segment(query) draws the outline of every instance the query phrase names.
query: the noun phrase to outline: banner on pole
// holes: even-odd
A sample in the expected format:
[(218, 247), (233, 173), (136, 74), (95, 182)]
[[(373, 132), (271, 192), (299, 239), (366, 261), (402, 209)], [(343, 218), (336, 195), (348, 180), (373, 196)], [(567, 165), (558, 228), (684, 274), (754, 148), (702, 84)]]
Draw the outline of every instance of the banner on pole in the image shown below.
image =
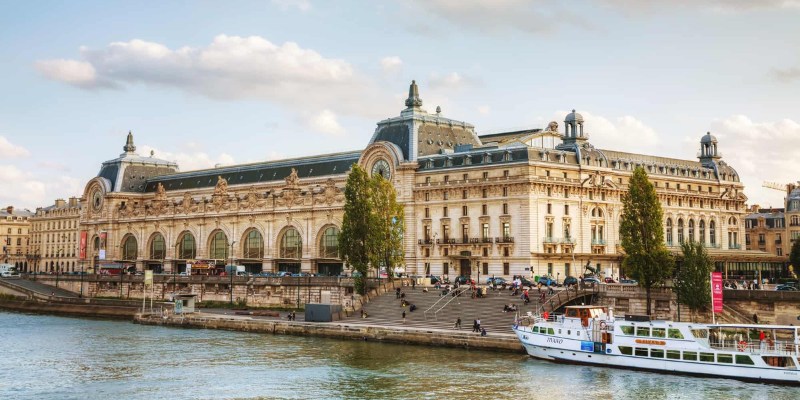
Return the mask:
[(722, 272), (711, 272), (711, 287), (712, 297), (713, 313), (722, 313), (723, 309), (723, 291)]
[(105, 232), (100, 232), (99, 239), (99, 259), (101, 260), (105, 260), (106, 258), (106, 250), (107, 232), (103, 231)]
[(79, 255), (81, 260), (85, 260), (86, 259), (87, 237), (87, 231), (82, 231), (80, 232), (80, 236)]
[(144, 280), (144, 284), (147, 286), (152, 286), (153, 284), (153, 271), (151, 270), (147, 270), (145, 271)]

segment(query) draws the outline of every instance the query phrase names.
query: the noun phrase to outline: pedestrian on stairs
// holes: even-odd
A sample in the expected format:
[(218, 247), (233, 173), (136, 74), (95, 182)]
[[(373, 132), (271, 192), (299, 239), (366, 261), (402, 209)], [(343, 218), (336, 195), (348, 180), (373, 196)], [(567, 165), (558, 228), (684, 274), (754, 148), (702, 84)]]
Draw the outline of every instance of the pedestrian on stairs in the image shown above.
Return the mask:
[(405, 324), (406, 320), (406, 314), (405, 309), (402, 313), (402, 323)]
[(478, 322), (477, 320), (473, 320), (473, 325), (472, 332), (478, 332)]
[(454, 328), (452, 329), (461, 329), (461, 326), (462, 322), (460, 317), (458, 317), (454, 325)]

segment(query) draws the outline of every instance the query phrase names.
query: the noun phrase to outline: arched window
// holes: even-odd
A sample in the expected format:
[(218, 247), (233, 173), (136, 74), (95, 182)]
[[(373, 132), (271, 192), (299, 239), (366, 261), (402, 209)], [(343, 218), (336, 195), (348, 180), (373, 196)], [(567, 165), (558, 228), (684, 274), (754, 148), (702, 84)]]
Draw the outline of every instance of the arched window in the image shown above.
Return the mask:
[(227, 237), (223, 231), (217, 231), (212, 235), (209, 250), (209, 254), (211, 259), (220, 260), (226, 260), (228, 257), (228, 241)]
[(672, 245), (673, 241), (673, 226), (671, 218), (668, 218), (665, 225), (666, 225), (666, 241), (668, 245)]
[(338, 243), (339, 229), (335, 227), (328, 227), (324, 232), (321, 239), (320, 248), (320, 258), (338, 258)]
[(159, 232), (153, 238), (151, 242), (149, 251), (150, 255), (150, 259), (157, 260), (165, 258), (165, 254), (166, 246), (164, 238)]
[(137, 256), (137, 248), (138, 246), (135, 237), (131, 235), (126, 238), (123, 244), (122, 259), (125, 260), (136, 260)]
[(282, 238), (280, 244), (280, 258), (286, 258), (299, 259), (301, 256), (302, 239), (298, 231), (294, 228), (287, 229)]
[(693, 219), (690, 219), (688, 223), (688, 238), (689, 242), (694, 242), (695, 240), (695, 224)]
[(705, 244), (706, 243), (705, 232), (705, 221), (700, 219), (699, 224), (699, 231), (698, 242)]
[(677, 238), (679, 243), (683, 243), (684, 241), (684, 223), (683, 219), (678, 219), (677, 226)]
[(194, 236), (190, 233), (186, 232), (180, 238), (177, 244), (177, 253), (178, 259), (194, 259), (196, 256), (196, 249), (195, 240)]
[(251, 229), (247, 234), (244, 241), (244, 245), (243, 250), (244, 258), (251, 259), (259, 259), (263, 258), (264, 254), (264, 243), (262, 235), (255, 229)]
[(95, 236), (93, 240), (93, 250), (97, 251), (98, 249), (99, 251), (100, 244), (100, 240), (99, 236)]
[(735, 217), (731, 217), (729, 221), (729, 225), (732, 227), (736, 227), (737, 223), (737, 221)]
[(709, 224), (709, 242), (712, 247), (715, 247), (717, 242), (716, 239), (715, 221), (711, 220)]

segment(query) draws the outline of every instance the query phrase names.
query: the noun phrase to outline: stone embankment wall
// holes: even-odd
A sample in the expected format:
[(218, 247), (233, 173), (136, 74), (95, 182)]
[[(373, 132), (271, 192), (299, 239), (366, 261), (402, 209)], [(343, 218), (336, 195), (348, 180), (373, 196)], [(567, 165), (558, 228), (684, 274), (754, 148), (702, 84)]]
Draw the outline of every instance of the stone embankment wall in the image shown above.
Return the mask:
[(473, 333), (393, 327), (358, 325), (350, 325), (339, 323), (311, 323), (229, 317), (204, 314), (175, 315), (165, 316), (151, 314), (135, 315), (134, 321), (141, 324), (179, 327), (184, 328), (216, 329), (249, 332), (359, 340), (411, 344), (444, 347), (502, 351), (524, 354), (524, 349), (516, 337), (512, 335), (494, 336), (490, 335), (483, 337)]
[(130, 319), (142, 309), (129, 306), (121, 306), (97, 304), (45, 302), (26, 300), (17, 300), (6, 298), (0, 299), (0, 309), (12, 310), (12, 311), (36, 313), (64, 315), (86, 317), (115, 318)]

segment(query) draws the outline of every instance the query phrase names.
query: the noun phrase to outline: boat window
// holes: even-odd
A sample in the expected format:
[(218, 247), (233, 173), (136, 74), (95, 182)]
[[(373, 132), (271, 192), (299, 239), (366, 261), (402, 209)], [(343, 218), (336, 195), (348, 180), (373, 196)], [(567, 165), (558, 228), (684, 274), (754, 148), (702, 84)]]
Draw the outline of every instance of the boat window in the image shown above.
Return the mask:
[(633, 335), (634, 331), (634, 327), (632, 326), (626, 326), (622, 325), (624, 326), (620, 326), (620, 328), (623, 334), (628, 335)]
[(567, 309), (566, 317), (573, 317), (577, 318), (578, 316), (578, 310), (576, 309)]
[(649, 336), (650, 334), (650, 328), (648, 327), (637, 327), (636, 330), (636, 336)]
[(753, 365), (754, 365), (754, 363), (750, 356), (746, 355), (736, 355), (735, 359), (736, 363), (736, 364)]
[(552, 328), (548, 328), (548, 334), (552, 335), (556, 334), (554, 332), (554, 329)]
[(664, 350), (662, 349), (651, 349), (650, 352), (650, 357), (657, 358), (664, 358)]
[(694, 337), (697, 338), (708, 338), (709, 334), (709, 333), (708, 329), (692, 329), (691, 331)]
[(676, 350), (667, 350), (666, 355), (668, 359), (672, 359), (679, 360), (680, 358), (680, 351)]
[(534, 326), (532, 331), (533, 333), (537, 333), (539, 332), (539, 328), (538, 326)]
[(683, 352), (683, 360), (692, 361), (697, 361), (697, 353), (695, 352), (690, 352), (687, 351)]
[(652, 335), (653, 337), (664, 338), (666, 333), (664, 328), (652, 328)]
[(719, 363), (732, 364), (733, 362), (733, 355), (731, 354), (717, 354), (717, 362)]
[(684, 338), (682, 334), (679, 329), (669, 328), (671, 329), (668, 329), (669, 338), (676, 339), (682, 339)]
[(562, 331), (560, 328), (558, 331), (559, 336), (561, 334), (562, 332)]
[(626, 346), (619, 346), (619, 350), (621, 354), (628, 355), (632, 355), (632, 347)]
[(647, 357), (648, 355), (648, 349), (646, 348), (635, 348), (635, 355), (638, 356), (643, 357)]
[(767, 365), (774, 367), (779, 367), (784, 368), (786, 367), (793, 368), (794, 364), (792, 359), (788, 357), (776, 356), (762, 356), (763, 359)]
[(705, 362), (714, 362), (714, 353), (712, 353), (700, 352), (699, 356), (699, 360)]
[(567, 333), (567, 335), (571, 335), (571, 330), (568, 330)]

